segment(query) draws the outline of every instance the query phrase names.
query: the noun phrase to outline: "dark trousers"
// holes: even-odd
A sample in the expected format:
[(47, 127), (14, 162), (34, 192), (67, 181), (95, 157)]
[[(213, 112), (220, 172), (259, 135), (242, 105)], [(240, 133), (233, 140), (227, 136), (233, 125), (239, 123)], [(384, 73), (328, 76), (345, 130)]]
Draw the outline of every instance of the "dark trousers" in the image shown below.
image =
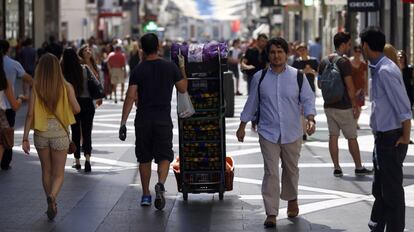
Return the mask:
[(371, 214), (371, 221), (377, 224), (371, 231), (384, 231), (385, 226), (387, 232), (403, 232), (405, 225), (405, 204), (403, 184), (403, 174), (402, 165), (407, 152), (408, 145), (402, 144), (396, 147), (395, 144), (398, 139), (402, 134), (402, 130), (400, 129), (375, 134), (375, 146), (373, 154), (373, 159), (375, 171), (372, 192), (375, 199)]
[(72, 140), (76, 145), (77, 149), (73, 156), (77, 159), (81, 158), (80, 157), (80, 148), (81, 132), (82, 134), (82, 147), (85, 154), (91, 155), (92, 146), (91, 145), (91, 135), (93, 123), (93, 120), (95, 112), (95, 107), (91, 98), (77, 98), (81, 109), (80, 113), (75, 115), (76, 123), (71, 126), (72, 134)]
[[(1, 162), (1, 169), (7, 170), (8, 169), (12, 159), (12, 149), (5, 149)], [(15, 111), (11, 109), (8, 109), (5, 111), (8, 122), (10, 126), (10, 127), (14, 127), (15, 123), (15, 119), (16, 113)]]
[(250, 94), (250, 92), (251, 82), (254, 76), (251, 76), (247, 75), (247, 86), (248, 94)]

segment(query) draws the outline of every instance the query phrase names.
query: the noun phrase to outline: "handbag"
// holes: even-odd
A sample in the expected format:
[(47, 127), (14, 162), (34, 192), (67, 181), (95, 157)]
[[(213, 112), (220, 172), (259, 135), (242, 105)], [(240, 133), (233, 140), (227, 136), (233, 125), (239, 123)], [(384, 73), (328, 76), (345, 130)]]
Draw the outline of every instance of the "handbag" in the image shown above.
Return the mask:
[(70, 135), (68, 130), (64, 125), (60, 119), (59, 119), (55, 113), (53, 113), (55, 117), (59, 122), (67, 134), (69, 141), (70, 141), (69, 146), (67, 153), (68, 154), (72, 154), (76, 152), (77, 148), (76, 144), (70, 139)]
[(1, 144), (3, 145), (4, 149), (12, 149), (14, 145), (14, 128), (10, 127), (9, 123), (8, 122), (7, 117), (4, 110), (2, 109), (0, 109), (0, 136)]
[(95, 99), (100, 99), (105, 97), (104, 89), (101, 83), (97, 79), (91, 72), (88, 67), (84, 67), (86, 71), (87, 77), (87, 82), (88, 90), (92, 99), (97, 100)]

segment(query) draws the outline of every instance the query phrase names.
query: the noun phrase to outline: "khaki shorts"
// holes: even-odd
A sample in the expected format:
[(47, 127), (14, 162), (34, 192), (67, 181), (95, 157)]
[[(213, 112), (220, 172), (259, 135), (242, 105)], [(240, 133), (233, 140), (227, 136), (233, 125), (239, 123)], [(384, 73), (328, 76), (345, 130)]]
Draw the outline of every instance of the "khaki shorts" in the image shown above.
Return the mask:
[(110, 76), (111, 80), (111, 84), (121, 84), (125, 82), (125, 71), (121, 68), (112, 68), (111, 71)]
[(53, 150), (57, 150), (59, 151), (68, 149), (70, 141), (66, 132), (62, 127), (60, 123), (55, 119), (50, 118), (52, 119), (48, 119), (48, 130), (46, 131), (41, 131), (35, 130), (34, 137), (34, 144), (36, 148), (36, 149), (40, 149), (49, 148)]
[(324, 108), (327, 119), (328, 127), (330, 136), (339, 136), (340, 134), (340, 129), (344, 135), (346, 139), (353, 139), (357, 138), (357, 123), (355, 119), (354, 119), (352, 107), (351, 109), (344, 109)]

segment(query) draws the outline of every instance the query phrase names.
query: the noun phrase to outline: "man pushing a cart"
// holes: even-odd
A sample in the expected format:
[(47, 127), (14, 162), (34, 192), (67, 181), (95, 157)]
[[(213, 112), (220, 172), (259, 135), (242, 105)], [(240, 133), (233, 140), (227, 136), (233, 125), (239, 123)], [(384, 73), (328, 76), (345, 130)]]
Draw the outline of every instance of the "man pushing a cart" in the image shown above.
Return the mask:
[(179, 69), (174, 63), (165, 60), (158, 56), (159, 43), (157, 36), (153, 33), (149, 33), (142, 36), (140, 40), (145, 59), (131, 72), (129, 86), (123, 106), (121, 123), (119, 133), (119, 137), (123, 142), (126, 138), (126, 124), (130, 111), (137, 100), (137, 107), (135, 121), (135, 134), (136, 138), (135, 151), (136, 156), (139, 163), (139, 169), (142, 188), (141, 206), (150, 206), (152, 202), (152, 198), (149, 188), (151, 173), (151, 167), (152, 159), (158, 166), (158, 182), (155, 186), (155, 199), (154, 204), (157, 209), (161, 210), (165, 207), (164, 184), (168, 175), (170, 164), (173, 159), (172, 141), (173, 137), (173, 126), (171, 116), (171, 105), (173, 86), (181, 93), (187, 92), (187, 79), (185, 73), (184, 60), (180, 58)]

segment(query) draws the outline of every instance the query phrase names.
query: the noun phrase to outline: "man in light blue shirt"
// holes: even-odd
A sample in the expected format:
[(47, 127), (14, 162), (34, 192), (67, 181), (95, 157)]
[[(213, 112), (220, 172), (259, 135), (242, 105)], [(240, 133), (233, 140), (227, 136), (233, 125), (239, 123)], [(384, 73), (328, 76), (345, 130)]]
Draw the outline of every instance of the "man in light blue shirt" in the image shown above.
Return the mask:
[[(287, 64), (288, 43), (282, 38), (276, 38), (270, 40), (267, 44), (265, 49), (270, 65), (270, 67), (256, 73), (253, 78), (249, 96), (241, 115), (241, 122), (237, 132), (237, 137), (240, 142), (244, 140), (246, 124), (250, 121), (255, 120), (256, 111), (259, 111), (260, 117), (258, 124), (259, 141), (264, 161), (264, 174), (262, 186), (262, 193), (267, 217), (264, 224), (267, 227), (275, 227), (279, 206), (279, 198), (288, 201), (288, 206), (287, 213), (289, 217), (296, 217), (299, 211), (297, 199), (299, 173), (298, 162), (300, 154), (303, 133), (302, 124), (302, 109), (307, 120), (306, 130), (309, 135), (313, 134), (315, 130), (315, 122), (314, 117), (316, 113), (315, 106), (315, 98), (311, 88), (306, 78), (302, 75), (303, 80), (301, 89), (299, 87), (297, 75), (298, 70), (288, 65)], [(282, 186), (280, 194), (279, 179), (279, 158), (281, 158), (283, 170), (282, 175)], [(261, 82), (262, 72), (266, 72)]]
[[(12, 59), (7, 55), (10, 47), (9, 43), (5, 40), (0, 40), (0, 50), (3, 54), (3, 66), (6, 77), (8, 82), (12, 87), (14, 92), (14, 88), (17, 77), (22, 77), (23, 81), (28, 83), (30, 87), (32, 83), (32, 77), (26, 73), (24, 69), (20, 63)], [(6, 107), (5, 112), (10, 126), (14, 128), (16, 112), (12, 108), (8, 100), (4, 97), (4, 104)], [(2, 158), (0, 166), (2, 170), (8, 170), (10, 167), (10, 163), (12, 159), (12, 149), (6, 149)]]
[(312, 57), (316, 58), (318, 61), (319, 62), (321, 60), (322, 56), (322, 45), (320, 43), (320, 38), (318, 37), (316, 37), (314, 42), (310, 43), (309, 48), (309, 55)]
[(388, 58), (384, 56), (383, 51), (385, 43), (385, 36), (377, 27), (369, 27), (360, 33), (360, 37), (364, 55), (369, 59), (372, 76), (372, 111), (370, 121), (370, 125), (375, 137), (375, 145), (373, 155), (373, 159), (375, 171), (372, 192), (375, 199), (368, 225), (373, 232), (384, 231), (385, 226), (387, 232), (400, 232), (404, 231), (405, 223), (405, 201), (403, 185), (403, 174), (402, 165), (406, 155), (408, 146), (410, 140), (411, 116), (410, 102), (405, 89), (401, 71), (395, 63)]

